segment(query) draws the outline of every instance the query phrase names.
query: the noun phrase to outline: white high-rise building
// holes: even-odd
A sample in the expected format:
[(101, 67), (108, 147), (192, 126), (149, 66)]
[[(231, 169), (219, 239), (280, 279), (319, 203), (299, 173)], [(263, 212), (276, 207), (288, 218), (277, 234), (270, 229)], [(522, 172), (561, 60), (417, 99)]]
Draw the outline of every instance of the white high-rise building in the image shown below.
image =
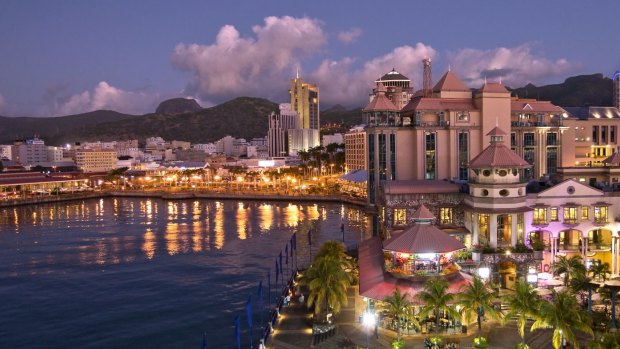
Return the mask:
[(279, 105), (279, 113), (272, 112), (269, 116), (268, 145), (268, 155), (274, 157), (289, 156), (289, 132), (292, 130), (298, 129), (300, 124), (298, 112), (294, 111), (289, 103), (283, 103)]

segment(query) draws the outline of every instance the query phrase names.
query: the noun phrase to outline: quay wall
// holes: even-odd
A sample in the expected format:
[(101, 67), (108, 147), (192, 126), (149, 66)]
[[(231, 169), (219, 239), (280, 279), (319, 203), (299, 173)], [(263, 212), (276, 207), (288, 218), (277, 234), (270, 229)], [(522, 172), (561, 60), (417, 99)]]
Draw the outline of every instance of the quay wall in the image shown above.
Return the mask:
[(60, 195), (48, 195), (16, 199), (0, 200), (0, 208), (70, 201), (111, 197), (159, 198), (167, 200), (201, 199), (224, 200), (269, 201), (321, 202), (340, 203), (359, 207), (369, 212), (373, 212), (375, 208), (370, 206), (362, 199), (358, 199), (343, 195), (293, 195), (271, 194), (260, 194), (240, 192), (230, 193), (199, 191), (143, 191), (121, 190), (115, 190), (111, 191), (104, 191), (69, 193), (64, 193)]

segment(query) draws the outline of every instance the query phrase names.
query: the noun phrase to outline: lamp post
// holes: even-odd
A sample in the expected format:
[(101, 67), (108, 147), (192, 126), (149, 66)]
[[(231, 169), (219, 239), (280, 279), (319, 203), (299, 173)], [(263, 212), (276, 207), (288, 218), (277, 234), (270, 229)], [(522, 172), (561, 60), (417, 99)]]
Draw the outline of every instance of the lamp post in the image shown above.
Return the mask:
[(534, 267), (530, 266), (528, 269), (527, 279), (527, 283), (531, 284), (533, 287), (537, 287), (538, 281), (538, 273), (537, 275), (536, 270)]
[(478, 276), (483, 280), (486, 282), (489, 279), (490, 275), (490, 268), (485, 264), (483, 263), (479, 265), (478, 272)]
[(363, 316), (363, 322), (366, 328), (366, 349), (369, 349), (369, 328), (375, 325), (376, 321), (375, 315), (369, 311), (366, 311)]

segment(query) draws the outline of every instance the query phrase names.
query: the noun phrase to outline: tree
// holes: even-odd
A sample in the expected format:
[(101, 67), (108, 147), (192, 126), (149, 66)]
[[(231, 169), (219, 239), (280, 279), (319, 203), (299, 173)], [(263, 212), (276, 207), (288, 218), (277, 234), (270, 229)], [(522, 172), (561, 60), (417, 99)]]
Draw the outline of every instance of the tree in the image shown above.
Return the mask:
[(322, 246), (317, 255), (314, 262), (301, 278), (301, 283), (307, 286), (309, 290), (308, 303), (309, 308), (314, 306), (314, 313), (318, 315), (322, 315), (318, 317), (324, 320), (331, 307), (334, 313), (339, 313), (341, 306), (347, 303), (347, 289), (351, 285), (352, 273), (346, 271), (350, 263), (345, 254), (343, 246), (334, 241), (330, 241)]
[(531, 327), (531, 331), (543, 328), (554, 327), (552, 343), (554, 348), (558, 349), (561, 347), (563, 338), (572, 345), (575, 349), (579, 349), (579, 345), (574, 330), (580, 330), (592, 336), (593, 332), (590, 326), (588, 314), (581, 310), (573, 293), (566, 291), (557, 292), (553, 291), (553, 302), (542, 302), (538, 312), (538, 317)]
[(602, 280), (602, 283), (606, 281), (609, 274), (611, 274), (610, 265), (607, 263), (595, 263), (590, 266), (589, 272), (592, 276), (593, 279), (597, 279)]
[(528, 282), (517, 281), (514, 293), (507, 296), (505, 300), (510, 309), (503, 319), (513, 318), (516, 317), (517, 321), (517, 326), (522, 340), (521, 349), (527, 348), (525, 341), (525, 325), (528, 318), (535, 318), (542, 300), (538, 294)]
[[(383, 301), (384, 303), (384, 309), (396, 320), (397, 328), (397, 340), (400, 341), (400, 336), (401, 320), (407, 316), (411, 303), (407, 299), (407, 294), (401, 294), (399, 289), (395, 289), (391, 296), (386, 297)], [(412, 317), (409, 319), (412, 321), (417, 321)], [(415, 325), (420, 326), (416, 323)]]
[(586, 274), (586, 267), (582, 264), (582, 260), (580, 256), (575, 255), (568, 258), (565, 256), (557, 256), (557, 260), (552, 264), (553, 274), (557, 276), (558, 275), (564, 274), (564, 286), (567, 287), (569, 283), (570, 278), (578, 274)]
[(497, 319), (501, 319), (501, 313), (494, 309), (492, 302), (494, 298), (494, 294), (484, 283), (479, 277), (474, 277), (473, 282), (462, 289), (458, 300), (463, 309), (465, 320), (469, 322), (472, 314), (476, 314), (477, 318), (478, 332), (477, 337), (480, 338), (482, 319), (482, 315), (488, 315), (492, 318)]
[(436, 322), (435, 326), (436, 336), (438, 336), (439, 324), (439, 315), (441, 311), (443, 311), (456, 318), (457, 313), (450, 305), (454, 302), (455, 298), (454, 295), (447, 292), (448, 284), (446, 280), (442, 279), (433, 279), (427, 282), (422, 292), (418, 293), (417, 297), (424, 305), (419, 313), (420, 317), (425, 317), (432, 313), (435, 317)]

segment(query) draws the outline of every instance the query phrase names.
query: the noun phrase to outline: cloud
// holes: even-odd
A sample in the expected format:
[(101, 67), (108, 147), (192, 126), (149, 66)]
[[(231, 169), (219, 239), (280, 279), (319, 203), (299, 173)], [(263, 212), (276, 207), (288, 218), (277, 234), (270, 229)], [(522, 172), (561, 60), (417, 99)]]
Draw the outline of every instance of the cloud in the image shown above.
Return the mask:
[(101, 81), (96, 85), (92, 91), (85, 91), (71, 95), (70, 97), (62, 99), (56, 98), (53, 103), (52, 115), (67, 115), (76, 114), (98, 110), (114, 110), (122, 113), (135, 114), (141, 114), (153, 112), (158, 104), (162, 100), (162, 96), (158, 95), (147, 94), (142, 92), (136, 92), (128, 91), (112, 86), (105, 81)]
[(309, 80), (318, 82), (320, 89), (321, 102), (325, 105), (339, 103), (351, 106), (365, 106), (368, 101), (368, 96), (374, 86), (374, 81), (394, 68), (402, 74), (410, 78), (415, 89), (421, 88), (422, 82), (422, 59), (426, 57), (435, 58), (438, 54), (433, 48), (422, 43), (418, 43), (414, 46), (400, 46), (388, 53), (362, 63), (359, 68), (355, 68), (355, 58), (345, 58), (338, 60), (325, 60), (310, 75)]
[(337, 35), (338, 40), (346, 44), (348, 44), (357, 41), (357, 40), (362, 34), (362, 29), (358, 28), (353, 28), (348, 31), (339, 32)]
[(4, 106), (5, 106), (6, 102), (3, 96), (2, 95), (1, 93), (0, 96), (0, 109), (1, 111)]
[(462, 49), (454, 53), (448, 53), (448, 58), (456, 74), (472, 87), (479, 87), (484, 83), (484, 79), (501, 80), (505, 85), (519, 87), (531, 82), (540, 82), (550, 78), (559, 77), (565, 77), (567, 73), (575, 70), (578, 66), (564, 59), (550, 60), (533, 52), (534, 44), (528, 43), (516, 47), (510, 48), (503, 47), (486, 50), (481, 50), (470, 48)]
[(321, 49), (326, 43), (326, 37), (317, 19), (285, 17), (266, 17), (262, 26), (255, 25), (252, 29), (254, 36), (244, 38), (233, 25), (224, 25), (216, 36), (215, 42), (209, 45), (193, 44), (178, 44), (172, 55), (172, 62), (176, 67), (193, 73), (193, 78), (186, 88), (185, 93), (199, 95), (206, 99), (216, 101), (241, 95), (281, 96), (288, 83), (288, 78), (293, 74), (301, 59), (309, 56)]

